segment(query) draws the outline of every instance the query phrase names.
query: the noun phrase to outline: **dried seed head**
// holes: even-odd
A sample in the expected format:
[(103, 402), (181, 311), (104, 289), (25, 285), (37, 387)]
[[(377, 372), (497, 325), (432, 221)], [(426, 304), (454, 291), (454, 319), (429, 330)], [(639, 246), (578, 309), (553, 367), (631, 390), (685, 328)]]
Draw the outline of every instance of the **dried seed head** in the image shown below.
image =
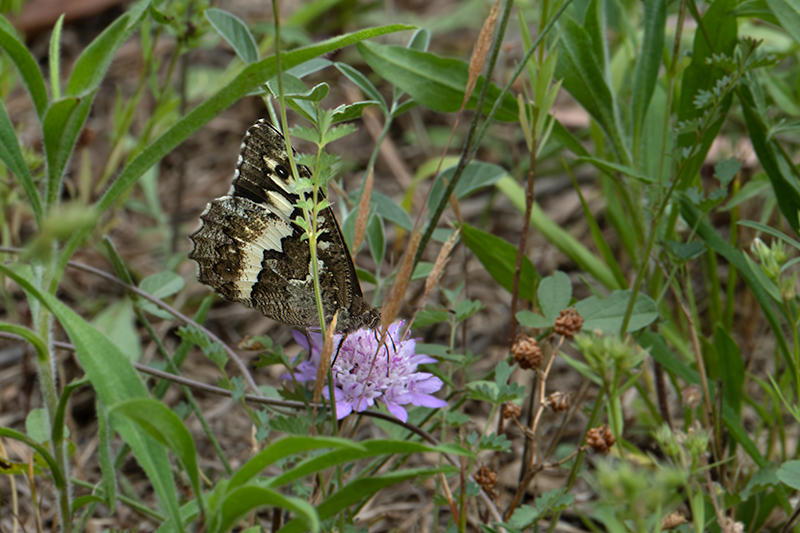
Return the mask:
[(596, 428), (592, 428), (587, 432), (585, 440), (587, 445), (591, 447), (596, 451), (605, 455), (609, 453), (610, 449), (615, 443), (616, 441), (610, 429), (607, 425), (603, 425)]
[(515, 341), (511, 349), (514, 361), (523, 369), (537, 369), (541, 365), (543, 357), (542, 351), (535, 339), (524, 334), (520, 334)]
[(545, 400), (545, 405), (550, 408), (554, 412), (559, 413), (568, 410), (570, 407), (571, 393), (559, 392), (557, 391), (550, 394)]
[(679, 512), (675, 511), (662, 519), (661, 524), (661, 531), (672, 529), (680, 525), (687, 522), (687, 520), (685, 516)]
[(501, 412), (503, 419), (515, 419), (519, 417), (521, 413), (521, 407), (514, 403), (511, 402), (503, 404)]
[(489, 496), (494, 496), (494, 489), (498, 482), (498, 475), (487, 466), (483, 465), (478, 470), (474, 476), (475, 481)]
[(571, 339), (581, 330), (584, 320), (573, 307), (560, 311), (560, 317), (556, 319), (554, 330), (555, 333)]
[(745, 529), (744, 528), (744, 523), (737, 521), (730, 517), (724, 517), (724, 523), (719, 525), (723, 526), (721, 530), (732, 533), (743, 533)]
[(683, 404), (687, 407), (691, 409), (695, 408), (700, 404), (701, 398), (701, 391), (699, 385), (695, 384), (692, 384), (683, 389), (681, 395)]

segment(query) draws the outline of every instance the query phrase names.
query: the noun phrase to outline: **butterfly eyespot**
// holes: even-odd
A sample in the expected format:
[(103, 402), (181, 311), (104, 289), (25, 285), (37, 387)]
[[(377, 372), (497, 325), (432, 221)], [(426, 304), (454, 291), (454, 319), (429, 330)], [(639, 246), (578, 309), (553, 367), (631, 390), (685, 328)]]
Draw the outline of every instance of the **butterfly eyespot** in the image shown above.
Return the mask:
[(288, 171), (283, 165), (279, 164), (275, 166), (275, 172), (277, 173), (279, 177), (283, 179), (287, 179), (289, 175)]

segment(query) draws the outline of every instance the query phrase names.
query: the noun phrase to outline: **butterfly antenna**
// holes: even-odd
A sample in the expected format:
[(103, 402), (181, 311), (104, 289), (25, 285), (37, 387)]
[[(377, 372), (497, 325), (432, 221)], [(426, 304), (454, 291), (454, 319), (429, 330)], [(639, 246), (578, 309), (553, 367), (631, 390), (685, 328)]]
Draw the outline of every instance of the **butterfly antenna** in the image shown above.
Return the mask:
[(336, 352), (333, 358), (331, 364), (331, 368), (334, 365), (337, 359), (341, 349), (343, 343), (347, 337), (349, 332), (343, 331), (341, 336), (340, 341), (337, 346)]

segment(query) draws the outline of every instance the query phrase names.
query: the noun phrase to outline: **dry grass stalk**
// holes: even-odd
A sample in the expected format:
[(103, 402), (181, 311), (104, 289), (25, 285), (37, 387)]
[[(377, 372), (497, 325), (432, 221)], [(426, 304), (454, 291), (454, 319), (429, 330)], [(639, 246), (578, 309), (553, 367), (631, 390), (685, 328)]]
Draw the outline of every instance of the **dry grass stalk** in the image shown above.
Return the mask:
[(441, 248), (435, 262), (429, 275), (426, 279), (423, 300), (427, 297), (435, 286), (437, 286), (443, 274), (444, 269), (448, 262), (453, 248), (457, 241), (460, 231), (460, 227), (448, 238)]
[(391, 289), (381, 309), (383, 330), (393, 323), (399, 312), (414, 266), (414, 258), (421, 239), (421, 233), (415, 230), (410, 236), (409, 243)]
[(370, 201), (374, 178), (374, 173), (371, 168), (365, 182), (363, 191), (359, 202), (357, 218), (356, 218), (354, 239), (353, 244), (353, 252), (357, 251), (364, 240), (370, 207)]
[[(313, 402), (315, 405), (319, 403), (322, 391), (326, 383), (327, 372), (330, 368), (333, 350), (333, 337), (336, 329), (336, 325), (338, 317), (338, 310), (325, 331), (325, 337), (322, 351), (320, 357), (320, 361), (317, 373), (313, 394)], [(316, 415), (316, 406), (315, 409), (314, 415)]]
[(465, 106), (474, 89), (483, 67), (484, 61), (491, 47), (493, 35), (499, 13), (500, 0), (496, 0), (482, 28), (475, 45), (470, 62), (468, 78), (462, 109)]

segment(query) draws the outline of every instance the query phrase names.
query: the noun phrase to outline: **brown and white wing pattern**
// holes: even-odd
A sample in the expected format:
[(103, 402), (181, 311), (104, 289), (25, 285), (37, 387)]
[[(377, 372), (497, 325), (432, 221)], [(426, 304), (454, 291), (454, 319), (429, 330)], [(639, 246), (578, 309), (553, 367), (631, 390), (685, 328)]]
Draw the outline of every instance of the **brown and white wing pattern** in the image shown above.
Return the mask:
[[(313, 286), (311, 258), (307, 240), (301, 239), (305, 231), (292, 221), (302, 215), (302, 210), (295, 207), (299, 198), (294, 185), (283, 136), (268, 122), (259, 119), (246, 133), (235, 172), (231, 192), (211, 202), (201, 216), (201, 226), (190, 235), (195, 247), (188, 256), (199, 264), (199, 281), (210, 286), (225, 299), (253, 307), (268, 317), (293, 327), (318, 329), (319, 323)], [(337, 331), (347, 332), (364, 327), (376, 327), (380, 322), (380, 312), (364, 300), (352, 260), (332, 211), (330, 206), (319, 213), (317, 257), (323, 305), (327, 322), (338, 310)], [(311, 177), (307, 167), (298, 166), (300, 177)]]

